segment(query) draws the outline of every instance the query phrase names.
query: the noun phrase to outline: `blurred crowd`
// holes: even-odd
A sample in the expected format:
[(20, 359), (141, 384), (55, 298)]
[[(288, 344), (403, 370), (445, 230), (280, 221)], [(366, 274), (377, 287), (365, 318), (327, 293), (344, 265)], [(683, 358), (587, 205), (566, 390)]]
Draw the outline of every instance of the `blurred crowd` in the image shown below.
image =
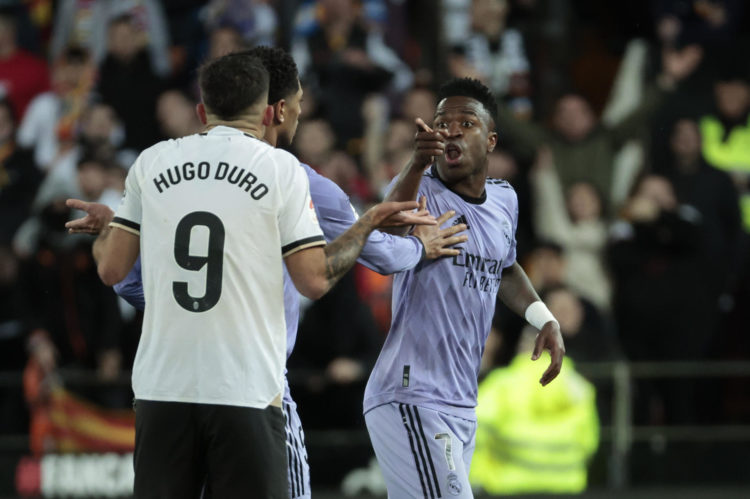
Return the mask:
[[(158, 141), (195, 133), (202, 128), (194, 111), (197, 97), (196, 68), (203, 61), (259, 44), (282, 46), (293, 53), (304, 89), (303, 115), (291, 152), (339, 185), (359, 211), (382, 198), (385, 187), (410, 158), (417, 116), (431, 122), (437, 86), (454, 75), (482, 79), (498, 97), (500, 147), (489, 158), (489, 175), (509, 180), (519, 195), (518, 258), (561, 325), (569, 357), (576, 362), (747, 359), (750, 292), (750, 67), (750, 11), (742, 0), (669, 0), (618, 2), (551, 0), (0, 0), (0, 371), (24, 372), (23, 392), (0, 391), (0, 428), (10, 433), (28, 432), (29, 416), (44, 407), (49, 384), (72, 370), (89, 370), (103, 380), (113, 380), (130, 369), (140, 329), (139, 315), (99, 282), (90, 251), (92, 237), (67, 235), (63, 223), (79, 216), (64, 204), (71, 197), (117, 206), (128, 169), (140, 151)], [(305, 303), (297, 349), (290, 360), (290, 382), (307, 429), (359, 427), (364, 384), (390, 322), (390, 279), (358, 266), (320, 302)], [(746, 385), (724, 382), (707, 390), (684, 382), (639, 382), (634, 393), (636, 423), (662, 424), (741, 420), (750, 416)], [(511, 363), (524, 342), (524, 322), (499, 304), (482, 374)], [(88, 393), (104, 405), (127, 405), (128, 395)]]

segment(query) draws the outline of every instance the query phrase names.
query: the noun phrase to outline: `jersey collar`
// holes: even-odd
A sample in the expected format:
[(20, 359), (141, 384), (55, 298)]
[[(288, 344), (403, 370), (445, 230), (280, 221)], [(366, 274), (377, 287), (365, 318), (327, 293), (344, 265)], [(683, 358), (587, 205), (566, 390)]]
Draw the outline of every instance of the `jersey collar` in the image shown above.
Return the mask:
[(485, 187), (485, 189), (480, 197), (473, 197), (465, 195), (455, 191), (447, 185), (439, 175), (437, 167), (433, 164), (431, 168), (433, 174), (435, 178), (439, 180), (447, 189), (461, 198), (465, 201), (472, 204), (482, 204), (486, 201), (487, 197), (487, 192)]
[(205, 132), (200, 133), (201, 136), (205, 136), (209, 135), (214, 136), (222, 136), (243, 135), (247, 137), (259, 140), (257, 137), (251, 134), (232, 127), (227, 126), (223, 125), (218, 125)]

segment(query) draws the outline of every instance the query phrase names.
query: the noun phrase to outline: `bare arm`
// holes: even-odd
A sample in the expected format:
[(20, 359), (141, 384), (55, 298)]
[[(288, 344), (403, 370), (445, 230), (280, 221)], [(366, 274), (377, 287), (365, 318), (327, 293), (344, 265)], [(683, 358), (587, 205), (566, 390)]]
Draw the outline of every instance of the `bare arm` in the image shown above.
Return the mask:
[[(527, 308), (533, 303), (540, 300), (521, 266), (517, 262), (503, 270), (500, 291), (499, 295), (505, 305), (520, 316), (525, 317)], [(551, 363), (540, 379), (540, 383), (544, 386), (550, 382), (559, 374), (565, 350), (559, 324), (555, 321), (549, 321), (544, 324), (537, 336), (531, 360), (537, 360), (545, 349), (550, 351), (551, 357)]]
[(140, 236), (119, 228), (106, 227), (101, 232), (99, 236), (95, 241), (92, 250), (94, 258), (97, 263), (97, 269), (102, 282), (109, 287), (123, 280), (132, 268), (139, 254), (140, 246)]
[(436, 225), (436, 220), (424, 211), (413, 213), (402, 211), (418, 208), (417, 202), (386, 202), (375, 206), (369, 210), (343, 234), (323, 248), (319, 247), (305, 249), (292, 254), (285, 258), (286, 267), (297, 289), (304, 295), (313, 299), (318, 299), (331, 289), (346, 272), (353, 266), (360, 254), (370, 233), (378, 227), (409, 225)]

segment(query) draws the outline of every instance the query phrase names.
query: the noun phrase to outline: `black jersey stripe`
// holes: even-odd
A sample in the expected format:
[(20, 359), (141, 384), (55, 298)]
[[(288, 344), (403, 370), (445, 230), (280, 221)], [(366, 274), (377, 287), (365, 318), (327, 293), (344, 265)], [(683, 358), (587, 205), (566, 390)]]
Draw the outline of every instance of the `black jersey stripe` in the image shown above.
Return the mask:
[(403, 424), (406, 430), (415, 464), (418, 473), (423, 494), (424, 498), (427, 499), (427, 488), (425, 484), (424, 478), (419, 460), (414, 444), (414, 439), (410, 428), (408, 424), (407, 419), (404, 408), (404, 404), (399, 404), (399, 410), (401, 414)]
[(291, 491), (291, 496), (296, 497), (300, 494), (297, 486), (296, 471), (296, 459), (292, 436), (290, 412), (288, 404), (284, 404), (286, 422), (285, 426), (286, 434), (286, 443), (288, 462), (289, 484)]
[(286, 245), (282, 247), (281, 251), (282, 255), (286, 255), (298, 248), (302, 246), (312, 246), (317, 245), (320, 243), (325, 244), (326, 242), (324, 237), (322, 235), (318, 236), (314, 236), (302, 239)]
[(442, 497), (436, 473), (434, 464), (424, 431), (420, 416), (417, 407), (413, 405), (413, 410), (415, 415), (420, 433), (422, 438), (425, 443), (425, 448), (436, 490), (438, 499)]
[(120, 217), (114, 217), (111, 222), (113, 224), (118, 224), (132, 229), (140, 232), (140, 224)]
[(428, 469), (427, 461), (422, 447), (426, 448), (426, 442), (422, 441), (415, 424), (412, 410), (412, 406), (406, 405), (406, 412), (409, 417), (410, 426), (414, 434), (417, 445), (417, 448), (424, 470), (426, 476), (426, 480), (431, 499), (435, 499), (435, 493)]
[(295, 435), (293, 431), (290, 431), (294, 450), (296, 467), (294, 476), (294, 480), (296, 483), (296, 487), (298, 492), (297, 496), (292, 496), (295, 497), (300, 496), (305, 493), (303, 475), (301, 454), (300, 453), (300, 446)]

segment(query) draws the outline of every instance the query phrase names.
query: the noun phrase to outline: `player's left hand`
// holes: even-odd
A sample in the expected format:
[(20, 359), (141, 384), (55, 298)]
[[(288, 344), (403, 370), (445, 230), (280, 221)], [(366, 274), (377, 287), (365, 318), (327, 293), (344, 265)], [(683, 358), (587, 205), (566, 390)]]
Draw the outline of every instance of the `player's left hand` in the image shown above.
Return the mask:
[(66, 223), (65, 225), (69, 233), (81, 233), (97, 235), (111, 222), (114, 217), (114, 212), (108, 206), (98, 203), (87, 202), (77, 199), (69, 199), (65, 202), (68, 207), (86, 212), (87, 216)]
[(540, 379), (540, 385), (545, 386), (555, 379), (560, 372), (565, 352), (564, 343), (558, 322), (548, 321), (543, 327), (539, 334), (537, 335), (532, 356), (532, 360), (536, 360), (540, 357), (543, 350), (549, 350), (551, 357), (551, 361), (549, 366)]
[[(457, 233), (465, 231), (467, 228), (466, 224), (459, 224), (443, 228), (440, 227), (454, 215), (456, 211), (450, 210), (441, 215), (437, 220), (437, 225), (430, 225), (416, 226), (412, 232), (413, 235), (420, 239), (425, 249), (425, 257), (429, 259), (436, 259), (445, 256), (455, 256), (460, 254), (460, 250), (451, 246), (468, 241), (467, 235), (456, 236)], [(420, 210), (426, 210), (426, 200), (424, 196), (420, 199)]]

